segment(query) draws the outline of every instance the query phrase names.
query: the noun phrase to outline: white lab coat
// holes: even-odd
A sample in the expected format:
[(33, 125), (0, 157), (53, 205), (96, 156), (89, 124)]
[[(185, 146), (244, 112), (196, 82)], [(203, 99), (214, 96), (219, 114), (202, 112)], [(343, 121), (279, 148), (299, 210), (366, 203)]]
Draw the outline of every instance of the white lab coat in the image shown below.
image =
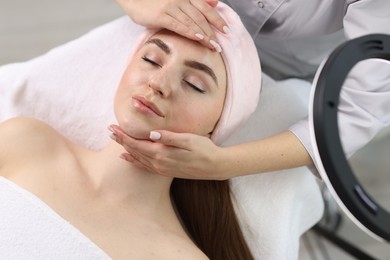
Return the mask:
[[(390, 34), (390, 0), (223, 0), (237, 12), (253, 37), (258, 48), (260, 58), (264, 72), (276, 79), (295, 77), (312, 80), (321, 62), (334, 48), (347, 39), (352, 39), (366, 34), (379, 33)], [(370, 60), (358, 64), (349, 74), (345, 82), (340, 100), (339, 127), (344, 150), (350, 156), (374, 137), (381, 129), (390, 124), (390, 65), (381, 61)], [(290, 127), (291, 131), (300, 139), (314, 160), (309, 132), (308, 119), (306, 118)]]

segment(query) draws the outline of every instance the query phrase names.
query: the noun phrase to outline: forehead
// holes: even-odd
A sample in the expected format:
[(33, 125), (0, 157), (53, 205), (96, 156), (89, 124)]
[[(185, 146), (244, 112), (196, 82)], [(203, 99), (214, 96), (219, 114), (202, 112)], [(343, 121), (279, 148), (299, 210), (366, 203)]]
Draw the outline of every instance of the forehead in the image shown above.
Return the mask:
[(224, 68), (225, 66), (222, 59), (220, 54), (216, 52), (211, 50), (198, 42), (184, 37), (168, 30), (164, 29), (151, 36), (146, 42), (155, 39), (160, 39), (171, 49), (172, 53), (176, 54), (180, 54), (183, 56), (194, 57), (192, 58), (200, 59), (206, 62), (214, 63), (220, 65), (221, 63)]
[(182, 47), (183, 43), (186, 47), (189, 47), (194, 50), (198, 51), (202, 51), (206, 52), (208, 48), (203, 48), (203, 46), (199, 43), (195, 41), (189, 39), (170, 31), (165, 29), (163, 29), (154, 34), (154, 35), (150, 36), (148, 40), (156, 38), (162, 40), (171, 47), (173, 48), (173, 47), (177, 48)]
[(172, 32), (164, 29), (151, 36), (145, 43), (143, 47), (154, 46), (151, 48), (156, 48), (160, 49), (167, 55), (171, 56), (176, 57), (185, 61), (195, 61), (206, 65), (212, 69), (220, 80), (226, 84), (226, 69), (224, 61), (220, 53), (211, 50), (198, 42), (189, 39)]

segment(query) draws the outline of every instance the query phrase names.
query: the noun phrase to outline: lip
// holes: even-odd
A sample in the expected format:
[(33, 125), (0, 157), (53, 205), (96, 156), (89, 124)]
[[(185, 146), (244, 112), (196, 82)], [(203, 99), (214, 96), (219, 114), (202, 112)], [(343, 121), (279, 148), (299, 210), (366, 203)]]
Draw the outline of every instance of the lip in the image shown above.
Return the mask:
[(161, 111), (153, 102), (149, 101), (146, 97), (142, 96), (134, 96), (132, 97), (133, 101), (133, 106), (145, 113), (151, 112), (151, 113), (163, 118), (166, 116), (161, 112)]

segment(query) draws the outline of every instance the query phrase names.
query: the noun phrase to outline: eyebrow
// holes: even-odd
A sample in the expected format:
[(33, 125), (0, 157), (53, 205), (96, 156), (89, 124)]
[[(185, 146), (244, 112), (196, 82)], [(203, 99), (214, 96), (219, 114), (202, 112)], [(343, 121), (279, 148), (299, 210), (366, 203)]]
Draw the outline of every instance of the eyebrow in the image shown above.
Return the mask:
[(164, 42), (161, 40), (157, 38), (151, 38), (153, 39), (149, 39), (145, 44), (145, 45), (148, 44), (154, 44), (156, 45), (161, 49), (168, 55), (169, 55), (171, 54), (171, 50), (169, 46)]
[(214, 72), (211, 68), (204, 64), (196, 61), (188, 60), (186, 62), (185, 60), (185, 65), (191, 68), (199, 70), (204, 72), (210, 76), (213, 80), (218, 87), (218, 81), (216, 76)]
[[(199, 70), (209, 75), (213, 80), (218, 87), (218, 81), (216, 76), (213, 70), (208, 66), (202, 63), (196, 61), (190, 60), (185, 60), (185, 65), (189, 67), (194, 69)], [(145, 44), (154, 44), (159, 47), (162, 51), (168, 55), (170, 55), (172, 51), (168, 45), (160, 39), (156, 38), (153, 38), (148, 40)]]

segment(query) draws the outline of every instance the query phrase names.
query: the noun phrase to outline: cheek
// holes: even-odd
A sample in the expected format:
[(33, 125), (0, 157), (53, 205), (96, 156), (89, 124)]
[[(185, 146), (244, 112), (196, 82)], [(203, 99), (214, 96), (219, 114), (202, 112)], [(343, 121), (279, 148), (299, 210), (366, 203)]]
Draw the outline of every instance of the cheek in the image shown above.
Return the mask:
[(137, 86), (143, 84), (148, 81), (149, 74), (137, 61), (141, 59), (137, 56), (136, 55), (128, 65), (123, 73), (120, 83), (120, 89), (125, 88), (127, 88), (133, 86)]
[(144, 74), (146, 73), (140, 73), (136, 71), (136, 68), (132, 68), (131, 63), (126, 69), (122, 76), (116, 91), (115, 98), (114, 102), (115, 106), (119, 105), (126, 101), (139, 89), (144, 87), (148, 79), (147, 80), (147, 75)]
[(125, 73), (122, 78), (119, 85), (118, 90), (119, 91), (131, 91), (132, 89), (142, 85), (143, 84), (148, 81), (148, 79), (146, 73), (140, 73), (135, 70), (130, 71)]
[(140, 118), (137, 118), (132, 110), (132, 96), (136, 93), (138, 89), (142, 87), (142, 78), (131, 72), (127, 69), (123, 75), (121, 80), (116, 91), (114, 102), (114, 112), (118, 123), (121, 128), (128, 134), (134, 137), (141, 138), (145, 137), (145, 131), (148, 130), (143, 122)]
[(219, 102), (204, 102), (200, 104), (198, 103), (183, 103), (175, 109), (174, 113), (173, 113), (169, 124), (172, 131), (181, 132), (193, 133), (205, 136), (212, 132), (220, 116), (223, 107), (223, 103)]
[(137, 138), (143, 139), (148, 138), (150, 131), (158, 129), (164, 129), (163, 125), (159, 121), (154, 118), (150, 118), (136, 112), (133, 108), (131, 98), (118, 103), (115, 108), (115, 114), (118, 124), (126, 134), (131, 136)]

